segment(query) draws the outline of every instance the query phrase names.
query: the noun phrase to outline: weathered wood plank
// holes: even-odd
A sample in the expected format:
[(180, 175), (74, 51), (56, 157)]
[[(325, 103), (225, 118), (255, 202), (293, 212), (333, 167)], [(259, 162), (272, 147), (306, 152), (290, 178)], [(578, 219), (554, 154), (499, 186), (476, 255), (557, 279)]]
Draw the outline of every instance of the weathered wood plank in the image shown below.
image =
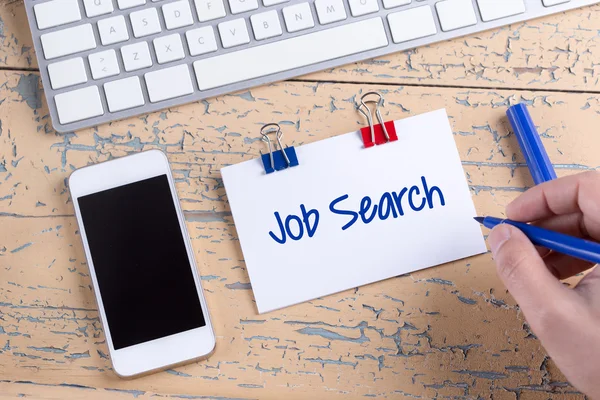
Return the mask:
[(507, 106), (522, 100), (531, 103), (536, 122), (540, 124), (544, 142), (560, 174), (568, 174), (600, 166), (596, 148), (598, 137), (594, 122), (600, 109), (600, 95), (501, 91), (327, 84), (317, 83), (283, 83), (139, 117), (74, 133), (58, 134), (51, 129), (48, 113), (35, 73), (3, 72), (5, 83), (0, 90), (0, 95), (6, 99), (0, 106), (0, 113), (4, 116), (0, 138), (0, 213), (38, 216), (71, 214), (67, 179), (71, 171), (82, 166), (150, 148), (160, 148), (168, 153), (178, 182), (177, 186), (185, 209), (197, 218), (219, 218), (229, 212), (219, 171), (222, 166), (258, 157), (266, 147), (259, 139), (259, 128), (266, 122), (279, 122), (285, 131), (285, 143), (299, 145), (357, 129), (365, 123), (354, 109), (355, 96), (363, 90), (372, 89), (385, 91), (388, 102), (385, 112), (386, 118), (397, 119), (445, 107), (448, 111), (462, 160), (474, 191), (512, 192), (524, 190), (531, 182), (504, 114)]
[[(70, 217), (14, 219), (10, 217), (0, 217), (12, 227), (0, 233), (0, 243), (10, 249), (2, 255), (2, 274), (6, 281), (0, 288), (0, 374), (7, 382), (28, 381), (46, 385), (70, 385), (126, 391), (215, 396), (301, 399), (309, 395), (321, 398), (346, 394), (351, 398), (371, 395), (403, 398), (402, 394), (431, 398), (437, 396), (502, 396), (511, 391), (530, 393), (544, 390), (546, 398), (557, 398), (574, 389), (563, 385), (564, 378), (549, 366), (538, 341), (532, 337), (517, 308), (496, 277), (490, 257), (485, 255), (363, 287), (265, 315), (257, 316), (232, 221), (190, 222), (189, 228), (218, 338), (217, 352), (210, 360), (131, 381), (122, 381), (112, 374), (74, 218)], [(32, 244), (24, 248), (20, 243), (23, 239)]]
[(534, 90), (552, 89), (561, 90), (597, 91), (599, 87), (598, 76), (599, 68), (594, 55), (600, 43), (598, 36), (600, 6), (596, 5), (468, 36), (418, 49), (346, 66), (306, 77), (311, 80), (370, 82), (408, 84), (498, 88), (524, 88)]
[[(600, 90), (598, 56), (600, 49), (600, 37), (597, 33), (600, 28), (600, 5), (596, 5), (462, 38), (414, 50), (382, 57), (377, 59), (344, 66), (327, 71), (302, 77), (312, 81), (373, 82), (381, 83), (514, 88), (596, 91)], [(24, 68), (37, 67), (31, 36), (23, 4), (20, 0), (0, 0), (0, 67)]]
[(0, 68), (5, 67), (26, 69), (31, 68), (37, 68), (37, 62), (33, 46), (33, 42), (23, 2), (19, 0), (0, 0)]
[[(367, 396), (394, 398), (451, 396), (538, 399), (583, 399), (565, 381), (530, 332), (513, 300), (498, 280), (488, 254), (349, 291), (265, 315), (257, 315), (248, 278), (218, 170), (223, 166), (255, 157), (263, 150), (257, 134), (262, 123), (277, 121), (284, 126), (287, 143), (299, 145), (356, 129), (364, 123), (353, 109), (354, 97), (362, 89), (387, 90), (386, 118), (401, 118), (446, 106), (479, 213), (501, 214), (505, 205), (532, 183), (502, 113), (507, 105), (523, 99), (530, 102), (551, 157), (561, 175), (598, 167), (596, 121), (599, 104), (597, 95), (426, 88), (307, 83), (283, 83), (61, 136), (52, 130), (35, 73), (2, 72), (0, 83), (2, 126), (0, 133), (0, 227), (0, 339), (0, 390), (43, 396), (42, 386), (58, 397), (73, 393), (75, 384), (94, 395), (145, 396), (152, 394), (183, 396), (219, 396), (238, 398), (357, 398)], [(121, 381), (112, 374), (66, 184), (67, 175), (75, 168), (150, 148), (166, 150), (173, 167), (218, 338), (218, 349), (212, 359), (132, 381)]]

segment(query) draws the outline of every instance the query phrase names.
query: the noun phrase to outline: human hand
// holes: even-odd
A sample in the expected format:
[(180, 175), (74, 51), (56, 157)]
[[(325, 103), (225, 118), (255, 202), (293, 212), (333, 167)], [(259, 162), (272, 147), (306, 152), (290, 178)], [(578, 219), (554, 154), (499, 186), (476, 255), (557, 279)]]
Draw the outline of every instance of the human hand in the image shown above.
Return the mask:
[[(582, 392), (594, 399), (600, 399), (600, 298), (600, 267), (592, 271), (572, 290), (559, 281), (592, 268), (593, 264), (544, 249), (537, 249), (519, 229), (507, 224), (501, 224), (493, 229), (488, 239), (497, 267), (498, 274), (519, 305), (531, 327), (552, 359), (571, 383)], [(578, 237), (600, 240), (600, 172), (595, 171), (566, 177), (541, 184), (532, 188), (508, 205), (506, 212), (509, 219), (525, 222), (535, 221), (536, 225)]]

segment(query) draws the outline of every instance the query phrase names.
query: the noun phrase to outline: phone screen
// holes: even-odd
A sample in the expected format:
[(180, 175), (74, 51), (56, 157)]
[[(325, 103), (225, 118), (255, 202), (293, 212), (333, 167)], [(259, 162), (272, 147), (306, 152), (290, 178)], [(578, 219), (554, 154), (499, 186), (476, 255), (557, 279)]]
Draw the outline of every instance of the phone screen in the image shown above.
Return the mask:
[(78, 198), (80, 210), (114, 348), (119, 349), (205, 326), (205, 320), (192, 271), (186, 250), (167, 176), (162, 175), (148, 179), (84, 196)]

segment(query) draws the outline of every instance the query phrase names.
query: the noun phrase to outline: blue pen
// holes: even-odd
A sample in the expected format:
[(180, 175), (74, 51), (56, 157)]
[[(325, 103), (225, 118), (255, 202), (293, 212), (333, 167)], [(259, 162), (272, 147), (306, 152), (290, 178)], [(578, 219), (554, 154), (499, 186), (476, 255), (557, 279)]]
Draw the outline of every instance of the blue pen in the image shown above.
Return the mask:
[[(551, 250), (577, 258), (595, 263), (600, 263), (600, 244), (598, 243), (552, 231), (525, 223), (493, 217), (475, 217), (476, 221), (491, 229), (500, 224), (505, 223), (516, 227), (522, 231), (534, 245), (546, 247)], [(506, 114), (512, 126), (534, 181), (536, 185), (557, 178), (556, 174), (525, 104), (520, 103), (509, 108)]]
[(594, 263), (600, 263), (600, 243), (598, 243), (556, 232), (525, 223), (493, 217), (475, 217), (474, 219), (488, 228), (491, 229), (500, 224), (509, 224), (518, 228), (527, 236), (534, 245), (541, 246), (563, 254)]
[(534, 181), (536, 185), (556, 178), (556, 174), (529, 113), (525, 104), (521, 103), (510, 107), (507, 111), (507, 115), (518, 141)]

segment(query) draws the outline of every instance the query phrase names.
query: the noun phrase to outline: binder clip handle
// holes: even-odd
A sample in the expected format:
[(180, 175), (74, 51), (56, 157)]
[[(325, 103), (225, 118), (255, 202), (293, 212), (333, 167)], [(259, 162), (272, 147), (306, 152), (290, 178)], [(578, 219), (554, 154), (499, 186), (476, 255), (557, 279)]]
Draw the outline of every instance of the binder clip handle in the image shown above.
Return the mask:
[[(299, 165), (294, 146), (284, 148), (282, 142), (283, 133), (278, 123), (270, 123), (263, 126), (260, 132), (262, 136), (262, 140), (268, 144), (269, 154), (264, 154), (261, 156), (265, 170), (267, 174), (280, 170)], [(275, 134), (277, 144), (273, 145), (271, 140), (268, 135)]]
[[(375, 127), (373, 122), (372, 113), (371, 109), (368, 107), (367, 103), (371, 104), (375, 104), (375, 114), (380, 125), (382, 126), (384, 135), (386, 139), (386, 141), (390, 142), (390, 137), (384, 123), (380, 110), (384, 105), (385, 100), (383, 96), (379, 92), (371, 91), (366, 93), (361, 97), (360, 102), (358, 109), (367, 119), (369, 125), (371, 136), (371, 143), (375, 143)], [(379, 98), (376, 100), (367, 100), (365, 99), (370, 96), (376, 96)]]
[[(368, 128), (370, 135), (370, 137), (365, 131), (367, 128), (360, 129), (365, 147), (369, 147), (397, 140), (394, 124), (393, 122), (384, 123), (383, 118), (381, 113), (381, 109), (384, 105), (385, 101), (383, 95), (375, 91), (371, 91), (362, 95), (360, 99), (360, 103), (357, 109), (364, 115), (368, 122)], [(374, 124), (373, 117), (374, 113), (378, 121), (377, 125)], [(374, 112), (369, 108), (368, 104), (374, 104)]]

